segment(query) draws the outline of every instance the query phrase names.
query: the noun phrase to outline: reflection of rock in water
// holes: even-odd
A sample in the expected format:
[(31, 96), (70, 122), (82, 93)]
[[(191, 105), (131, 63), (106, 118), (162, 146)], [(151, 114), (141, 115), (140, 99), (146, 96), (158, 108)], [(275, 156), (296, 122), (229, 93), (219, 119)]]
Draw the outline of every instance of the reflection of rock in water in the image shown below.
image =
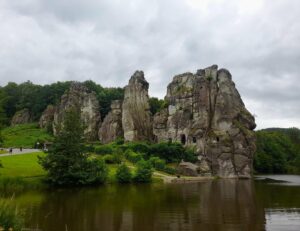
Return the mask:
[(30, 223), (32, 227), (38, 225), (44, 230), (64, 230), (66, 223), (70, 231), (111, 230), (229, 230), (264, 230), (264, 210), (256, 202), (254, 188), (252, 182), (247, 180), (219, 180), (209, 182), (181, 185), (149, 185), (127, 186), (107, 186), (94, 189), (90, 189), (66, 191), (60, 191), (52, 194), (48, 193), (45, 200), (36, 211), (32, 211), (32, 215)]

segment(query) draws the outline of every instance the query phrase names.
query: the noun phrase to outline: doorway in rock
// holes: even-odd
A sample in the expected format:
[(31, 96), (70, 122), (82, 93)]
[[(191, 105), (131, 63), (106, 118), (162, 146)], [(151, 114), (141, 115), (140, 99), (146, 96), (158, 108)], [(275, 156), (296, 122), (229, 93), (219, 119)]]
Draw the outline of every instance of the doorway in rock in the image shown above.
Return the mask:
[(184, 146), (186, 143), (186, 138), (185, 134), (181, 134), (180, 139), (181, 137), (181, 142)]

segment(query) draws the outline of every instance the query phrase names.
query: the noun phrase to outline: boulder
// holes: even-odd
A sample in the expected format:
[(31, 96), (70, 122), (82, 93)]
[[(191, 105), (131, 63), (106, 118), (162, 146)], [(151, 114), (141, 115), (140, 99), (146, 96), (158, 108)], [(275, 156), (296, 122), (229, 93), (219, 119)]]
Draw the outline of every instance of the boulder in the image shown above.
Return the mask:
[(98, 136), (98, 132), (101, 119), (100, 112), (100, 107), (95, 92), (90, 91), (82, 84), (78, 82), (73, 82), (71, 85), (69, 90), (62, 96), (59, 104), (56, 108), (54, 115), (53, 130), (54, 136), (59, 132), (58, 130), (63, 124), (65, 113), (67, 110), (74, 107), (80, 111), (80, 115), (83, 122), (86, 127), (84, 131), (85, 138), (89, 141), (97, 140)]
[(21, 110), (20, 110), (15, 113), (11, 121), (11, 125), (13, 126), (15, 125), (28, 123), (32, 122), (32, 117), (30, 111), (26, 108)]
[(172, 82), (168, 85), (166, 99), (169, 107), (154, 115), (153, 132), (157, 141), (173, 141), (180, 142), (184, 145), (194, 147), (199, 155), (199, 165), (203, 171), (209, 166), (211, 174), (223, 177), (251, 177), (252, 169), (253, 155), (255, 151), (255, 135), (253, 130), (256, 125), (253, 117), (246, 108), (236, 88), (231, 75), (228, 70), (218, 68), (217, 64), (207, 68), (198, 70), (196, 74), (190, 73), (185, 73), (174, 77)]
[(122, 101), (120, 100), (113, 100), (111, 104), (111, 110), (105, 118), (100, 128), (98, 133), (100, 141), (104, 144), (109, 143), (115, 140), (119, 137), (123, 138), (122, 117)]
[(54, 119), (55, 107), (52, 105), (48, 105), (46, 109), (43, 112), (40, 118), (39, 123), (40, 128), (49, 129), (47, 128), (52, 127), (52, 124)]
[(148, 91), (149, 85), (145, 79), (143, 71), (136, 71), (131, 77), (128, 84), (125, 88), (124, 99), (122, 107), (122, 124), (124, 132), (124, 137), (125, 141), (139, 141), (152, 140), (153, 136), (152, 129), (151, 115), (150, 111)]
[(185, 162), (181, 161), (182, 162), (178, 165), (177, 170), (178, 174), (186, 176), (198, 176), (199, 168), (199, 166), (195, 164), (189, 162)]

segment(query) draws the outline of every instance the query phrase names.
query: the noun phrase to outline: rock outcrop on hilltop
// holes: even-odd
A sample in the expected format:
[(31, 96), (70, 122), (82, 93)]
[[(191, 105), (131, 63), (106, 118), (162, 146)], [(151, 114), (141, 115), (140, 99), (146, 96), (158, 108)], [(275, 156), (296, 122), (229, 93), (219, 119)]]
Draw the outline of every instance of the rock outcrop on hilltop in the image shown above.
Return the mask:
[(125, 141), (135, 141), (152, 140), (153, 136), (152, 127), (151, 116), (149, 102), (148, 90), (149, 86), (148, 82), (144, 79), (144, 73), (141, 71), (136, 71), (133, 76), (130, 77), (129, 83), (125, 88), (124, 100), (122, 107), (122, 124), (124, 133), (124, 137)]
[(52, 127), (52, 124), (54, 119), (55, 107), (52, 105), (48, 105), (46, 109), (43, 112), (40, 118), (39, 123), (40, 128), (49, 129), (47, 128)]
[(11, 121), (11, 125), (14, 126), (19, 124), (23, 124), (32, 122), (32, 117), (29, 110), (26, 108), (16, 112), (13, 117)]
[(99, 137), (100, 141), (104, 144), (112, 142), (118, 138), (120, 137), (123, 138), (122, 117), (122, 101), (120, 100), (113, 100), (111, 104), (111, 110), (105, 118), (101, 125), (101, 126), (99, 130)]
[(199, 163), (200, 169), (222, 177), (251, 177), (253, 156), (255, 149), (255, 135), (253, 131), (255, 127), (254, 117), (248, 112), (237, 90), (229, 72), (224, 69), (219, 69), (215, 64), (209, 68), (198, 70), (196, 74), (188, 73), (181, 74), (174, 77), (172, 82), (168, 85), (167, 92), (165, 99), (168, 104), (168, 108), (162, 110), (154, 116), (153, 131), (157, 141), (174, 141), (181, 142), (183, 145), (194, 146), (199, 154)]
[(77, 82), (73, 82), (69, 90), (62, 96), (59, 104), (56, 108), (54, 115), (53, 128), (53, 132), (56, 136), (58, 129), (63, 123), (65, 115), (65, 112), (69, 109), (73, 107), (77, 108), (80, 112), (81, 118), (84, 123), (86, 127), (84, 131), (84, 134), (87, 140), (96, 140), (98, 137), (98, 131), (101, 119), (100, 112), (99, 103), (96, 96), (95, 92), (91, 92), (82, 84)]

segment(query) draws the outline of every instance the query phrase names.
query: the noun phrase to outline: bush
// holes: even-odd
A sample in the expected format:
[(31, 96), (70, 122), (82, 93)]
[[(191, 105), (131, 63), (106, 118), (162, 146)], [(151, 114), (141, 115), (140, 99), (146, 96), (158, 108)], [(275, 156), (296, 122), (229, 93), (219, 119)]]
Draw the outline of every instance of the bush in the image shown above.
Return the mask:
[(124, 164), (123, 164), (119, 165), (119, 166), (116, 171), (116, 176), (117, 182), (122, 183), (130, 183), (132, 178), (132, 175), (130, 170), (128, 166)]
[(19, 231), (21, 230), (24, 223), (23, 214), (18, 209), (15, 205), (12, 200), (5, 200), (1, 199), (0, 202), (0, 226), (4, 228), (4, 230), (9, 230), (9, 228), (11, 228), (15, 231)]
[(95, 153), (98, 154), (102, 155), (105, 154), (112, 154), (113, 152), (113, 147), (110, 145), (103, 145), (95, 147)]
[(152, 174), (153, 172), (151, 164), (149, 161), (142, 160), (137, 163), (137, 167), (133, 180), (138, 183), (146, 183), (151, 182), (152, 178)]
[(158, 157), (151, 157), (149, 160), (150, 164), (151, 162), (152, 167), (158, 170), (164, 171), (163, 170), (165, 169), (166, 165), (166, 164), (165, 160), (163, 160)]
[(146, 144), (148, 143), (138, 142), (132, 142), (127, 144), (127, 148), (132, 150), (133, 151), (137, 153), (141, 153), (149, 156), (151, 148), (150, 150), (151, 145)]
[(113, 153), (115, 154), (106, 154), (103, 158), (105, 162), (105, 163), (110, 164), (120, 164), (122, 160), (122, 156), (117, 153)]
[(176, 169), (172, 167), (166, 166), (162, 171), (172, 175), (174, 175), (178, 172), (177, 171)]
[(139, 153), (137, 153), (129, 149), (125, 152), (125, 156), (130, 162), (134, 163), (138, 163), (137, 162), (142, 160), (143, 158), (143, 156)]

